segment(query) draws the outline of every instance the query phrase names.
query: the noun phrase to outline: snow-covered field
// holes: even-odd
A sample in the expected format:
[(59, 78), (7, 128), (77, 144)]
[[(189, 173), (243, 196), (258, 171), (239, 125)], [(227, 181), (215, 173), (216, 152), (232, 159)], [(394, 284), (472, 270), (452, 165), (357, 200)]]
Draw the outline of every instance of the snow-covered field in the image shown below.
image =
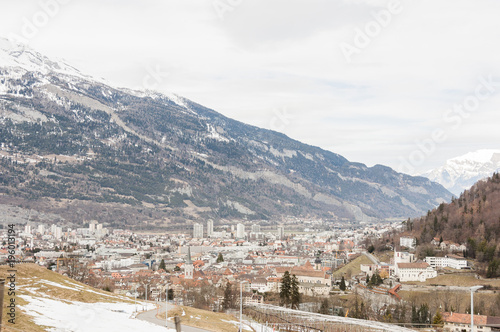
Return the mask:
[[(221, 320), (224, 322), (230, 323), (235, 325), (238, 329), (239, 325), (239, 321), (231, 320)], [(246, 321), (244, 321), (243, 324), (243, 330), (246, 331), (252, 331), (252, 329), (248, 326), (248, 322)]]
[[(36, 324), (50, 327), (47, 331), (68, 332), (85, 332), (90, 331), (101, 332), (109, 332), (113, 331), (122, 332), (134, 332), (138, 331), (159, 332), (166, 332), (165, 327), (159, 326), (133, 318), (136, 306), (134, 304), (120, 303), (86, 303), (74, 301), (63, 301), (46, 298), (33, 297), (28, 295), (19, 296), (28, 302), (28, 304), (20, 307), (25, 313), (33, 317)], [(150, 309), (154, 309), (154, 305), (138, 301), (137, 310)], [(171, 329), (167, 331), (175, 331)]]

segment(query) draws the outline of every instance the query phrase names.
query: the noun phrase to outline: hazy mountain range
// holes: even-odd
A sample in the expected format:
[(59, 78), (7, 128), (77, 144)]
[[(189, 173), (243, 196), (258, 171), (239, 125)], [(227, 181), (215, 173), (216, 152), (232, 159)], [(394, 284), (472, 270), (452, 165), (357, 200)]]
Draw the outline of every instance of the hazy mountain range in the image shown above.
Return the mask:
[(79, 222), (94, 218), (116, 225), (137, 224), (159, 227), (174, 223), (183, 224), (208, 218), (280, 219), (289, 216), (318, 217), (334, 220), (365, 220), (417, 216), (452, 197), (449, 191), (425, 178), (402, 174), (382, 165), (371, 167), (349, 161), (338, 154), (299, 142), (280, 133), (251, 126), (228, 118), (210, 109), (177, 95), (117, 88), (83, 74), (63, 61), (52, 60), (25, 46), (0, 39), (0, 155), (0, 203), (41, 211)]

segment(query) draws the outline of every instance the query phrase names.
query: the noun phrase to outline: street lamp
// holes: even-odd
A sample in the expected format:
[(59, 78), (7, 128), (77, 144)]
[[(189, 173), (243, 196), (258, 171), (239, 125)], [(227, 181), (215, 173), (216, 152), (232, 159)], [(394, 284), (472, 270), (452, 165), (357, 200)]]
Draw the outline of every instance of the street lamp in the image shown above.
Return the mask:
[(242, 326), (242, 314), (243, 302), (242, 291), (242, 287), (243, 283), (247, 283), (247, 281), (241, 281), (240, 284), (240, 332), (242, 332), (243, 331)]
[(474, 313), (473, 306), (473, 296), (474, 292), (481, 288), (483, 288), (483, 286), (474, 286), (470, 288), (471, 294), (471, 332), (474, 332), (474, 324), (473, 317)]

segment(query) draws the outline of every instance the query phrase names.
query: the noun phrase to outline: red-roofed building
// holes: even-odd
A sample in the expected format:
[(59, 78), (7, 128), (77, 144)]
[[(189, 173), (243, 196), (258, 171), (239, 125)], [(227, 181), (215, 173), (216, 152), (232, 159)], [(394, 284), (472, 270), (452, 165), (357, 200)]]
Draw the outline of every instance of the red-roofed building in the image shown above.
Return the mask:
[[(470, 332), (471, 314), (452, 313), (446, 312), (443, 315), (444, 327), (444, 331), (461, 332), (463, 331)], [(483, 332), (500, 331), (500, 317), (496, 317), (483, 315), (474, 315), (474, 330), (478, 332)]]

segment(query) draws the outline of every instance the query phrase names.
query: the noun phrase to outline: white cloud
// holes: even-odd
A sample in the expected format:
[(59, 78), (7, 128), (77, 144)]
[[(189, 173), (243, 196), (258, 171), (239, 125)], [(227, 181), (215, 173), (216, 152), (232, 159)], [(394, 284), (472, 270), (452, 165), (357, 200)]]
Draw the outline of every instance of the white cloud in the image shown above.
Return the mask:
[[(437, 127), (446, 130), (450, 136), (418, 167), (420, 171), (437, 166), (447, 158), (479, 148), (495, 147), (492, 142), (498, 142), (500, 134), (493, 124), (500, 120), (500, 114), (495, 110), (499, 100), (493, 95), (456, 130), (449, 130), (447, 123), (443, 123), (443, 112), (473, 93), (479, 77), (500, 76), (500, 63), (497, 59), (500, 3), (492, 0), (467, 1), (461, 0), (401, 2), (401, 12), (391, 16), (389, 23), (348, 63), (340, 48), (341, 43), (353, 43), (358, 29), (364, 30), (374, 19), (374, 14), (388, 8), (388, 1), (262, 0), (220, 1), (234, 5), (220, 19), (212, 1), (102, 1), (90, 0), (85, 2), (69, 1), (30, 41), (32, 46), (49, 55), (63, 57), (85, 71), (104, 78), (117, 85), (133, 87), (141, 86), (150, 68), (159, 68), (167, 74), (158, 85), (158, 89), (176, 92), (238, 120), (268, 128), (277, 128), (293, 138), (343, 154), (350, 160), (399, 168), (399, 157), (406, 157), (417, 148), (415, 140), (425, 140)], [(25, 18), (30, 19), (48, 0), (5, 3), (0, 14), (0, 34), (20, 33)], [(277, 109), (286, 109), (295, 117), (278, 127), (273, 119)]]

